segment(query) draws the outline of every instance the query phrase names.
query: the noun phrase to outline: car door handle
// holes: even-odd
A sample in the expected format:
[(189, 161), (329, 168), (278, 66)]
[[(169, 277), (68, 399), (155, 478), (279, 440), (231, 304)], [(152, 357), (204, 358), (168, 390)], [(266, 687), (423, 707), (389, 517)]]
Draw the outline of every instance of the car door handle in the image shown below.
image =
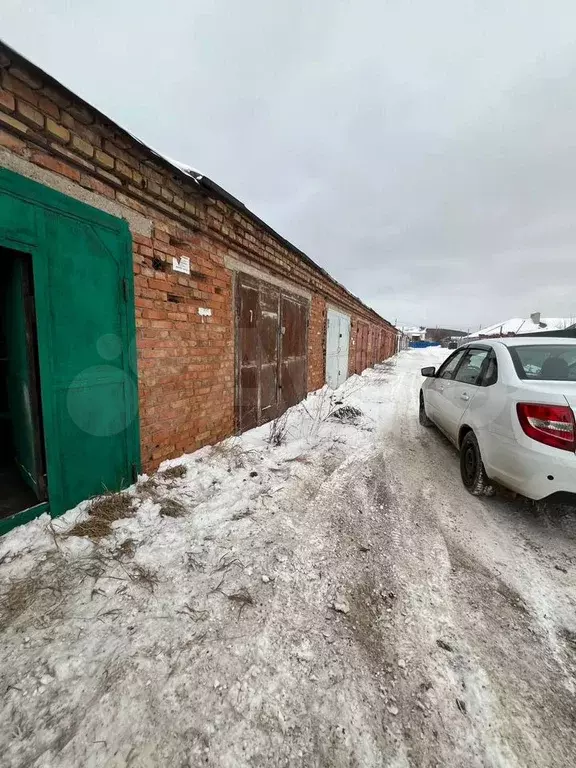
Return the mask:
[(461, 399), (467, 401), (470, 399), (470, 396), (466, 393), (465, 392), (460, 395), (460, 397)]

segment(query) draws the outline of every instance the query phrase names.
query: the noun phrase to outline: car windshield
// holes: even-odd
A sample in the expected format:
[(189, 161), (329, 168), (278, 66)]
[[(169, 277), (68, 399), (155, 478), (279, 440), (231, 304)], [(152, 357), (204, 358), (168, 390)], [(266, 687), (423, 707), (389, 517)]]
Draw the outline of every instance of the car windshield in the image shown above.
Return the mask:
[(549, 345), (528, 345), (524, 346), (508, 347), (513, 360), (518, 377), (522, 379), (554, 381), (576, 381), (576, 345), (560, 344), (551, 344)]

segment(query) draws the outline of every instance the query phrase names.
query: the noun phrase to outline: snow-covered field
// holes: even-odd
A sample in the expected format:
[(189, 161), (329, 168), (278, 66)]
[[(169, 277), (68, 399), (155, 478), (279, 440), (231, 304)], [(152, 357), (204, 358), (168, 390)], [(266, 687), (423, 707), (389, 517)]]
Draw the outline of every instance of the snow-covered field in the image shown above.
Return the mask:
[[(53, 522), (44, 517), (0, 538), (0, 748), (2, 767), (143, 766), (569, 766), (576, 751), (574, 677), (576, 670), (576, 530), (573, 516), (553, 517), (519, 502), (471, 498), (460, 485), (456, 453), (435, 431), (422, 430), (417, 421), (419, 368), (445, 358), (445, 350), (413, 350), (348, 381), (336, 394), (327, 390), (311, 395), (274, 428), (281, 438), (273, 440), (270, 425), (163, 465), (160, 472), (129, 489), (128, 517), (112, 523), (111, 534), (98, 539), (70, 534), (75, 525), (88, 519), (86, 503)], [(363, 414), (340, 420), (333, 412), (344, 405), (358, 408)]]

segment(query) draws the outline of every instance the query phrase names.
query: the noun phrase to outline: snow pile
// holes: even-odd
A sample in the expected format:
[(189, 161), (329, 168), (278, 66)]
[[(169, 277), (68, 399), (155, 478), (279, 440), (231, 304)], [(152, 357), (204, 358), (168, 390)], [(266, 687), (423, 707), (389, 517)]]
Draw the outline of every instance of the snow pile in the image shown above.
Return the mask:
[(0, 750), (2, 768), (155, 768), (159, 766), (211, 766), (215, 768), (393, 766), (572, 765), (574, 752), (574, 609), (576, 590), (570, 535), (498, 500), (473, 499), (459, 481), (457, 455), (435, 431), (419, 427), (417, 410), (420, 367), (439, 364), (450, 353), (438, 348), (412, 350), (347, 381), (338, 391), (320, 390), (272, 424), (165, 464), (151, 477), (144, 476), (124, 494), (82, 504), (58, 520), (38, 519), (0, 539)]
[[(98, 538), (74, 535), (89, 518), (87, 501), (52, 522), (47, 515), (0, 538), (1, 719), (0, 752), (6, 768), (27, 765), (66, 766), (207, 764), (210, 745), (218, 742), (217, 765), (248, 765), (266, 755), (271, 742), (296, 727), (302, 686), (320, 685), (310, 680), (307, 665), (321, 654), (327, 704), (340, 711), (349, 728), (358, 728), (359, 763), (371, 764), (372, 745), (354, 712), (366, 694), (341, 685), (345, 676), (329, 651), (317, 649), (318, 637), (326, 646), (323, 606), (333, 605), (339, 593), (335, 575), (348, 546), (356, 558), (357, 546), (350, 537), (337, 549), (331, 516), (344, 494), (338, 483), (355, 483), (356, 461), (373, 453), (375, 440), (392, 420), (398, 398), (405, 395), (395, 366), (415, 367), (446, 356), (445, 350), (413, 350), (350, 379), (335, 393), (324, 387), (275, 422), (166, 463), (151, 477), (144, 476), (125, 492), (133, 501), (128, 517), (111, 522), (109, 535)], [(345, 405), (362, 413), (353, 419), (332, 418)], [(313, 718), (306, 728), (333, 728), (329, 717), (322, 717), (319, 725)], [(292, 764), (310, 764), (290, 752)]]

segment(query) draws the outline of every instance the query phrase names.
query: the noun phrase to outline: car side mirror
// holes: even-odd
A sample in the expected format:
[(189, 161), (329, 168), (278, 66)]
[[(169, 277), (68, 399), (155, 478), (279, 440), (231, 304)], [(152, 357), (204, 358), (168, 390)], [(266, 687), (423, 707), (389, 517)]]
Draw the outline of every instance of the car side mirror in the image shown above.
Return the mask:
[(425, 367), (421, 369), (421, 375), (425, 377), (434, 377), (436, 373), (436, 368), (432, 366), (428, 366), (430, 367)]

